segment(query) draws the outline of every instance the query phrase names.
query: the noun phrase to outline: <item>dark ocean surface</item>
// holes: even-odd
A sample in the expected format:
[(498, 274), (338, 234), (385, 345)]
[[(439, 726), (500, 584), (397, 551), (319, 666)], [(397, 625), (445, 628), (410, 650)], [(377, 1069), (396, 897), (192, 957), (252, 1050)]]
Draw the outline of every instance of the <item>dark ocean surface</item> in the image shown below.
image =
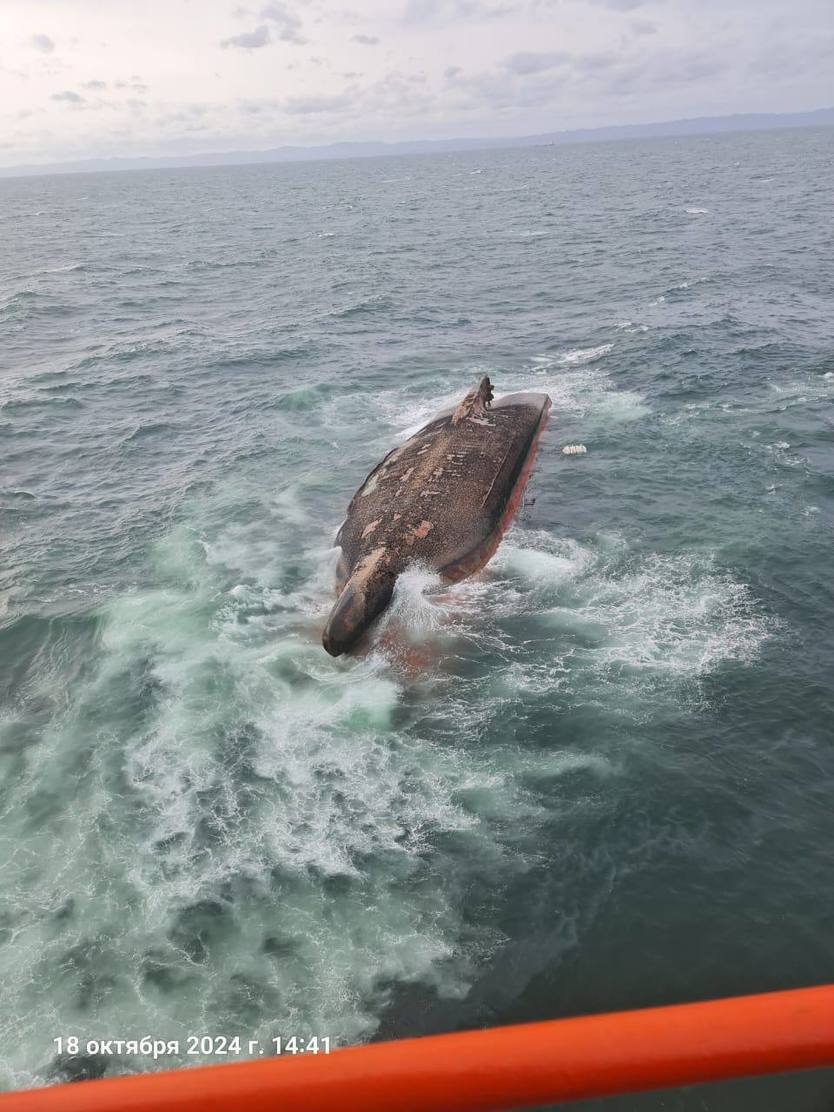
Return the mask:
[[(335, 1043), (834, 982), (834, 129), (349, 161), (0, 180), (0, 1086), (17, 1088), (86, 1074), (127, 1072), (218, 1059), (115, 1056), (70, 1062), (53, 1039), (325, 1036)], [(383, 642), (362, 658), (330, 660), (318, 641), (331, 598), (334, 534), (353, 490), (386, 450), (487, 373), (497, 392), (547, 390), (554, 406), (523, 512), (484, 574), (438, 597), (428, 571), (401, 582)], [(600, 1102), (598, 1109), (831, 1109), (834, 1078), (820, 1074)], [(562, 455), (569, 443), (586, 443), (587, 456)]]

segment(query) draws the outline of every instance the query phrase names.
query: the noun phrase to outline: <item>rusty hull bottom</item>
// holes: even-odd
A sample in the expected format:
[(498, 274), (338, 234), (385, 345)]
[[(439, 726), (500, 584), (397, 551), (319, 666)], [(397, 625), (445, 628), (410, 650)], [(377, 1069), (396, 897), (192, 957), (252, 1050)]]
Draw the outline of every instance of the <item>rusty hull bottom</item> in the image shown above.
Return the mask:
[(548, 421), (551, 407), (547, 405), (542, 414), (526, 459), (508, 500), (503, 513), (495, 529), (475, 548), (463, 558), (440, 569), (439, 573), (446, 582), (455, 583), (474, 574), (483, 568), (494, 555), (504, 535), (512, 523), (522, 502), (524, 491), (534, 468), (541, 435)]

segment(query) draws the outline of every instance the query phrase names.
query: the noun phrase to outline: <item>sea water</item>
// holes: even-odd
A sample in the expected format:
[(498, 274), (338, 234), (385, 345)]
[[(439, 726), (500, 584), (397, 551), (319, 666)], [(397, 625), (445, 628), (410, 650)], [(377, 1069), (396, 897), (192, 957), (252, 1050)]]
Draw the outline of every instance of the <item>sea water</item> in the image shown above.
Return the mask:
[[(188, 1036), (329, 1037), (337, 1044), (834, 981), (834, 577), (834, 382), (831, 129), (330, 162), (46, 177), (0, 181), (0, 1072), (5, 1088), (218, 1060), (184, 1053)], [(383, 454), (486, 375), (497, 391), (548, 391), (554, 406), (522, 513), (485, 572), (449, 590), (420, 568), (405, 576), (369, 652), (332, 661), (319, 641), (332, 596), (335, 532), (352, 493)], [(824, 1075), (812, 1080), (744, 1085), (668, 1098), (631, 1098), (623, 1107), (742, 1108), (816, 1108)], [(140, 1039), (180, 1041), (182, 1053), (155, 1061), (127, 1053), (68, 1057), (53, 1040)]]

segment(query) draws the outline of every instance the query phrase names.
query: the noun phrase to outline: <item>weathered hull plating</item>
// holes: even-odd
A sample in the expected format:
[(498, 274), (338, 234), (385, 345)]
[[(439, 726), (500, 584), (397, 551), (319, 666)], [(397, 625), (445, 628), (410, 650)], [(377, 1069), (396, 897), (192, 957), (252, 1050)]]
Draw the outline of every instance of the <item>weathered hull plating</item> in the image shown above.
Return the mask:
[(338, 599), (324, 631), (323, 644), (335, 656), (353, 647), (371, 623), (390, 602), (397, 577), (408, 565), (420, 563), (436, 569), (443, 578), (452, 583), (472, 574), (489, 562), (517, 510), (534, 464), (540, 435), (547, 422), (551, 401), (545, 394), (514, 394), (493, 401), (488, 378), (451, 413), (436, 417), (404, 444), (390, 452), (370, 474), (354, 496), (335, 541), (341, 549), (337, 574)]

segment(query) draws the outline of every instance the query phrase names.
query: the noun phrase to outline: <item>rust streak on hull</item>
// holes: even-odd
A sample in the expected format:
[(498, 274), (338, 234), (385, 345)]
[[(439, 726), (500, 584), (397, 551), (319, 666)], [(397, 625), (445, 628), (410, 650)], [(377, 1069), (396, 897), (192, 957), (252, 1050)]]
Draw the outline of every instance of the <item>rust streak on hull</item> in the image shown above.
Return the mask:
[(505, 534), (510, 527), (521, 505), (525, 489), (535, 466), (541, 435), (546, 426), (550, 410), (549, 403), (544, 411), (522, 471), (508, 500), (506, 508), (497, 526), (489, 536), (466, 557), (451, 566), (441, 569), (440, 574), (450, 582), (457, 582), (476, 573), (486, 565), (496, 552)]

